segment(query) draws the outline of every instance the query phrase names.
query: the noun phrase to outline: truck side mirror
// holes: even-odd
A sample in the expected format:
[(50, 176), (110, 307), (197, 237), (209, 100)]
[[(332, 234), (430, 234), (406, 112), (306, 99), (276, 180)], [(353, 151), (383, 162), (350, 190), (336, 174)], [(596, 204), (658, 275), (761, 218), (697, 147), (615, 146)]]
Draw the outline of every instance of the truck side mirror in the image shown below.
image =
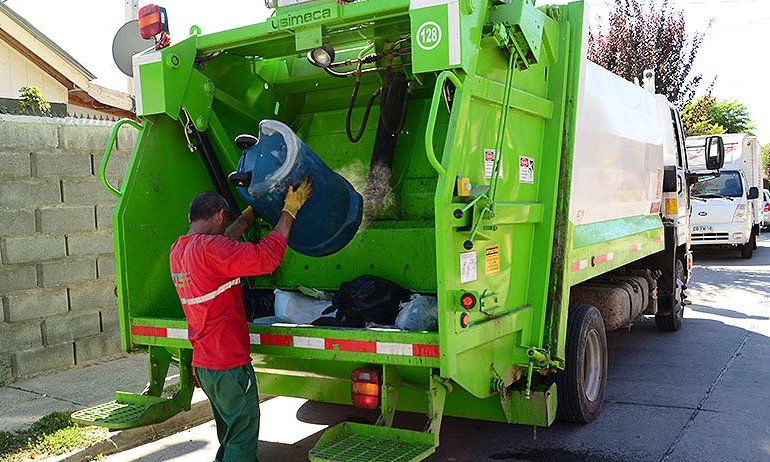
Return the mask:
[(706, 168), (709, 170), (718, 170), (722, 168), (724, 164), (724, 142), (721, 136), (708, 136), (705, 141), (705, 156)]
[(749, 188), (749, 193), (748, 191), (747, 199), (751, 200), (754, 199), (758, 199), (759, 197), (759, 191), (758, 187), (754, 186), (753, 186)]

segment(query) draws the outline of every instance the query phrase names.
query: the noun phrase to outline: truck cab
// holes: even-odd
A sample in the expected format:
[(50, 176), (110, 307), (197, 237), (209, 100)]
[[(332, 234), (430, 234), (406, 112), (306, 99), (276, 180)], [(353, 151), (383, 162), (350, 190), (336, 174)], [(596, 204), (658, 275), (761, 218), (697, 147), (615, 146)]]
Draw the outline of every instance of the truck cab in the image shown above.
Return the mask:
[[(751, 258), (756, 247), (756, 240), (762, 221), (762, 204), (757, 183), (762, 180), (758, 171), (761, 147), (754, 136), (740, 135), (722, 135), (725, 146), (726, 161), (724, 169), (717, 174), (703, 177), (692, 187), (692, 235), (693, 245), (702, 247), (709, 246), (738, 247), (743, 258)], [(692, 137), (687, 139), (688, 155), (695, 159), (701, 156), (704, 137)]]
[(664, 95), (656, 95), (661, 110), (668, 113), (671, 123), (671, 130), (667, 131), (664, 146), (664, 168), (662, 186), (663, 196), (661, 214), (664, 221), (675, 230), (676, 241), (673, 246), (676, 250), (676, 259), (682, 262), (683, 276), (682, 281), (685, 285), (689, 281), (693, 263), (691, 248), (691, 193), (688, 184), (689, 170), (683, 126), (678, 108), (667, 100)]

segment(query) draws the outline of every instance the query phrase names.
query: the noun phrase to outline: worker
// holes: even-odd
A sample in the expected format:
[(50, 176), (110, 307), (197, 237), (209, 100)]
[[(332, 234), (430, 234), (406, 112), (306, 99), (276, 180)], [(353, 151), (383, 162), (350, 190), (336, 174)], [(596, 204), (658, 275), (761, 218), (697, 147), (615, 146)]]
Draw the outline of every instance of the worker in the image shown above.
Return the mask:
[(228, 204), (221, 195), (211, 192), (204, 192), (195, 197), (190, 206), (189, 215), (190, 228), (188, 233), (180, 237), (171, 247), (170, 262), (172, 277), (188, 323), (188, 336), (193, 348), (192, 364), (197, 381), (209, 399), (215, 419), (220, 446), (214, 459), (220, 462), (255, 461), (257, 457), (259, 410), (257, 385), (250, 355), (250, 340), (240, 284), (240, 277), (269, 274), (277, 268), (284, 256), (288, 238), (298, 212), (312, 194), (312, 183), (307, 178), (297, 187), (289, 186), (280, 218), (272, 232), (256, 243), (237, 241), (255, 218), (254, 212), (250, 206), (227, 228)]

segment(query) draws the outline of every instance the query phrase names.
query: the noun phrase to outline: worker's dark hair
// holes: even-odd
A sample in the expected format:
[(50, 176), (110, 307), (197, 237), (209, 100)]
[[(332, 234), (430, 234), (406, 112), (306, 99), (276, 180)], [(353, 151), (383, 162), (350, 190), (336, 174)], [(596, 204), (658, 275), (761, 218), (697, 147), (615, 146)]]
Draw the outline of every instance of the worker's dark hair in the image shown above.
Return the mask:
[(213, 216), (220, 211), (224, 210), (226, 215), (229, 213), (229, 208), (227, 202), (223, 196), (215, 192), (204, 192), (197, 195), (190, 204), (190, 209), (189, 213), (191, 222), (210, 219)]

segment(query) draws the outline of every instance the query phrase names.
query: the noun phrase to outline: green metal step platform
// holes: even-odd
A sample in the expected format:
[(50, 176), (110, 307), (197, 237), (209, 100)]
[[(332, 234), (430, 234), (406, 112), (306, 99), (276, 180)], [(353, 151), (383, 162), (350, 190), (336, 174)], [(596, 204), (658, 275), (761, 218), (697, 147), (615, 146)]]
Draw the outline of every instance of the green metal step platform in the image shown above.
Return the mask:
[(116, 400), (73, 413), (71, 419), (78, 424), (105, 427), (111, 430), (120, 430), (148, 425), (161, 422), (186, 409), (175, 398), (168, 398), (134, 394), (132, 393), (116, 392)]
[(345, 422), (326, 431), (309, 453), (309, 457), (312, 462), (358, 462), (362, 461), (379, 462), (410, 462), (422, 460), (435, 451), (435, 437), (429, 433), (371, 425)]

